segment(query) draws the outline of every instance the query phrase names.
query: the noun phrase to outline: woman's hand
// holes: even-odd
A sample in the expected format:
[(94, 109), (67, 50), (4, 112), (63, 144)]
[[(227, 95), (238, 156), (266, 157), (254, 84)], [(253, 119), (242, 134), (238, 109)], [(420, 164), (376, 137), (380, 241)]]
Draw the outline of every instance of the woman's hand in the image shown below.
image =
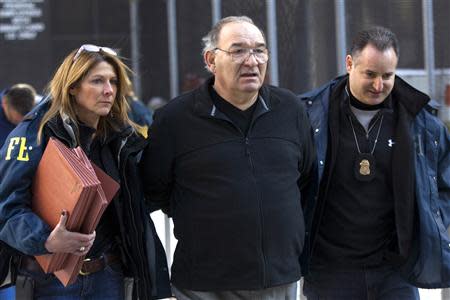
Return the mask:
[(91, 234), (83, 234), (69, 231), (65, 228), (68, 216), (67, 211), (63, 211), (60, 218), (59, 222), (51, 233), (45, 243), (45, 248), (51, 253), (69, 253), (74, 254), (78, 256), (86, 255), (92, 246), (94, 242), (95, 238), (95, 232)]

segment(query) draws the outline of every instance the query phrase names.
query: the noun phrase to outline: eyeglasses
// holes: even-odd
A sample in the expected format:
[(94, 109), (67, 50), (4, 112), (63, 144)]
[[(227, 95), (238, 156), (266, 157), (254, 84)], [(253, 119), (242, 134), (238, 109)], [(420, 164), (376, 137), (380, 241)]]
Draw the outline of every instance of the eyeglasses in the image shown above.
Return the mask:
[(112, 49), (107, 47), (102, 47), (91, 44), (84, 44), (79, 48), (74, 57), (73, 60), (74, 61), (78, 58), (83, 51), (92, 52), (99, 52), (101, 51), (108, 54), (115, 56), (117, 56), (117, 52)]
[(256, 60), (259, 64), (263, 64), (267, 62), (268, 60), (268, 52), (267, 48), (263, 47), (257, 48), (236, 48), (230, 51), (224, 50), (216, 47), (214, 50), (219, 50), (224, 52), (231, 56), (232, 61), (239, 64), (244, 62), (245, 61), (252, 55), (254, 56)]

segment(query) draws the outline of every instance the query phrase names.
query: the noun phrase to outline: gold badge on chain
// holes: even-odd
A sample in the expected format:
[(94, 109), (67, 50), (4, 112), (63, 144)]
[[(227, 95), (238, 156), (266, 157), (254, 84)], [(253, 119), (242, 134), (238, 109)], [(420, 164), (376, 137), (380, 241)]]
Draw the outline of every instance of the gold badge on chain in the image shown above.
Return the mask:
[(359, 169), (360, 174), (366, 176), (366, 175), (370, 175), (370, 164), (369, 160), (365, 159), (363, 159), (360, 163), (360, 171)]

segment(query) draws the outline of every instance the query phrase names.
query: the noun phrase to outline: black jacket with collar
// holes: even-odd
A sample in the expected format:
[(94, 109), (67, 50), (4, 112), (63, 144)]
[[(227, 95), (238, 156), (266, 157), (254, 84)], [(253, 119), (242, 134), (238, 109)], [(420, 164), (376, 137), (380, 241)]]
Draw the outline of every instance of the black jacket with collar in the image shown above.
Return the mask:
[(213, 105), (208, 89), (212, 79), (199, 88), (175, 99), (157, 112), (149, 134), (149, 143), (142, 160), (142, 174), (146, 181), (143, 188), (155, 206), (167, 210), (173, 218), (175, 236), (178, 240), (172, 271), (172, 281), (179, 288), (208, 291), (252, 289), (260, 289), (293, 282), (299, 279), (301, 274), (299, 258), (303, 248), (305, 231), (302, 205), (303, 199), (311, 195), (314, 182), (312, 175), (315, 169), (315, 153), (310, 126), (304, 109), (290, 91), (270, 86), (262, 86), (248, 134), (244, 135), (235, 124)]
[[(168, 271), (165, 253), (149, 214), (149, 209), (145, 206), (144, 197), (137, 167), (138, 161), (147, 142), (144, 138), (128, 127), (119, 132), (115, 132), (105, 140), (101, 150), (101, 158), (105, 169), (104, 171), (120, 183), (120, 190), (111, 203), (115, 208), (120, 229), (120, 236), (118, 241), (122, 252), (122, 258), (129, 276), (134, 278), (134, 298), (145, 299), (157, 299), (171, 296)], [(46, 136), (55, 136), (71, 147), (75, 146), (64, 128), (61, 118), (57, 117), (49, 121), (44, 132)]]

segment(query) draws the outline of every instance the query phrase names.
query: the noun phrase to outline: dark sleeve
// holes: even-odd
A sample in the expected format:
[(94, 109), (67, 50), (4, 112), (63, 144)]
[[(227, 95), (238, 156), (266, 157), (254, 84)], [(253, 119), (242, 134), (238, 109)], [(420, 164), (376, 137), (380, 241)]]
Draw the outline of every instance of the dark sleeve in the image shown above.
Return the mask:
[(164, 115), (163, 117), (164, 110), (159, 110), (155, 115), (154, 120), (150, 128), (148, 137), (149, 141), (143, 153), (142, 159), (140, 163), (140, 170), (146, 201), (151, 211), (162, 209), (167, 213), (170, 207), (170, 197), (173, 180), (174, 148), (173, 138), (170, 133), (169, 123)]
[(438, 142), (438, 158), (437, 175), (437, 179), (439, 198), (440, 209), (442, 210), (442, 218), (446, 229), (450, 224), (450, 135), (448, 130), (445, 125), (441, 123)]
[(305, 110), (303, 106), (299, 104), (298, 127), (299, 125), (300, 138), (301, 156), (302, 158), (299, 167), (300, 174), (299, 187), (301, 192), (303, 209), (311, 200), (312, 202), (317, 192), (318, 184), (318, 177), (317, 156), (316, 149), (313, 137), (313, 131)]
[(130, 107), (129, 116), (131, 120), (138, 124), (142, 126), (150, 126), (152, 123), (152, 113), (141, 101), (137, 100), (131, 100), (130, 103)]
[[(48, 253), (45, 247), (45, 243), (51, 231), (50, 227), (38, 216), (31, 210), (32, 192), (32, 181), (39, 162), (42, 156), (44, 146), (36, 142), (36, 132), (30, 129), (22, 122), (8, 137), (0, 152), (0, 239), (12, 247), (28, 255), (40, 255)], [(27, 131), (33, 131), (32, 134)]]
[(301, 201), (303, 212), (303, 216), (305, 224), (305, 243), (300, 260), (301, 268), (303, 276), (308, 273), (308, 263), (310, 255), (310, 251), (311, 235), (308, 233), (311, 231), (317, 193), (319, 184), (318, 175), (317, 153), (313, 137), (313, 132), (304, 107), (301, 105), (298, 119), (301, 136), (300, 135), (301, 145), (301, 153), (302, 159), (299, 166), (300, 176), (299, 182), (298, 182), (301, 194)]

